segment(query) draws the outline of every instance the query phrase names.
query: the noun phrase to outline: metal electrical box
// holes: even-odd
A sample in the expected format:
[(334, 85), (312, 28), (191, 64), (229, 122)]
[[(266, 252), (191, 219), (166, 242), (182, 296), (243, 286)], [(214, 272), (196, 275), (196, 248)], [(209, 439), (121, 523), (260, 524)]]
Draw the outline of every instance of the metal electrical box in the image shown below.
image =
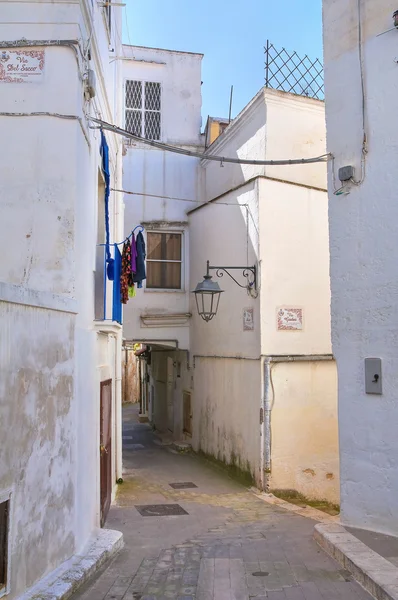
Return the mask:
[(350, 181), (354, 176), (354, 167), (350, 165), (348, 165), (340, 168), (339, 167), (338, 175), (341, 182), (343, 182)]
[(365, 358), (365, 390), (367, 394), (382, 395), (382, 367), (380, 358)]

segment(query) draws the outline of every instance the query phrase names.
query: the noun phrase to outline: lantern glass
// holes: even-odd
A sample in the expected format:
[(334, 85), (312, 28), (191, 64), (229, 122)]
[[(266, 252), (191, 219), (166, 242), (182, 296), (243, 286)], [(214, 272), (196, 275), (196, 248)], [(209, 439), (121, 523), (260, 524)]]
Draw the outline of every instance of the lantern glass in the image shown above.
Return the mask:
[(211, 281), (211, 276), (206, 276), (203, 282), (199, 283), (194, 291), (198, 313), (207, 323), (217, 314), (221, 293), (224, 292), (220, 288), (217, 282)]

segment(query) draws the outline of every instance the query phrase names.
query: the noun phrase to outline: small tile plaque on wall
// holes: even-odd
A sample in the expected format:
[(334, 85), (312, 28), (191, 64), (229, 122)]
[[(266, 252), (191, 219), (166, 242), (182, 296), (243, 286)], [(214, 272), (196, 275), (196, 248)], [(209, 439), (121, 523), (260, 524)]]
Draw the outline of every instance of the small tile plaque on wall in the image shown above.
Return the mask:
[(277, 327), (278, 331), (299, 331), (303, 330), (303, 308), (283, 307), (277, 308)]
[(245, 308), (243, 311), (243, 330), (246, 331), (253, 331), (254, 329), (254, 309), (252, 308)]
[(44, 77), (45, 55), (45, 50), (25, 50), (20, 49), (12, 50), (6, 50), (0, 51), (0, 83), (28, 83), (32, 82), (36, 83), (42, 81)]

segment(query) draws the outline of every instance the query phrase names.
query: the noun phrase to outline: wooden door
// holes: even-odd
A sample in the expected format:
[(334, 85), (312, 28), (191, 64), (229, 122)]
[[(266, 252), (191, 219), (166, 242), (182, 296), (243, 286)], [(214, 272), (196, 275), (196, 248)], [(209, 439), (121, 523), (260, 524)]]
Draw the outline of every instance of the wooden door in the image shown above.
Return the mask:
[(112, 475), (111, 471), (112, 467), (111, 442), (112, 403), (112, 379), (100, 383), (100, 491), (101, 513), (101, 528), (104, 524), (111, 504), (112, 480)]
[(191, 397), (191, 393), (184, 391), (183, 394), (183, 432), (189, 435), (192, 435), (192, 414)]

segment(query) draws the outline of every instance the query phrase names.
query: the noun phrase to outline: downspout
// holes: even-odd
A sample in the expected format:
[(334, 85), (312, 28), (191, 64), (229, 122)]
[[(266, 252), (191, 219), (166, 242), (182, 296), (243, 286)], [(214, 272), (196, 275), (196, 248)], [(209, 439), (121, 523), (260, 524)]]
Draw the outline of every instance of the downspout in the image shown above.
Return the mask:
[(264, 362), (263, 378), (264, 384), (264, 465), (263, 469), (265, 473), (263, 491), (269, 491), (271, 468), (271, 361), (270, 357), (265, 357)]
[(140, 415), (142, 415), (143, 400), (142, 397), (142, 376), (141, 363), (141, 359), (138, 360), (139, 378), (139, 388), (140, 408)]
[(264, 408), (265, 402), (264, 391), (265, 393), (264, 376), (265, 371), (264, 362), (264, 358), (265, 357), (261, 356), (261, 388), (260, 411), (260, 417), (259, 419), (260, 427), (260, 478), (259, 487), (261, 491), (265, 491), (265, 487), (264, 474), (265, 474), (264, 467), (265, 449), (264, 436)]
[(116, 336), (116, 349), (115, 365), (116, 385), (115, 389), (116, 397), (116, 437), (117, 441), (116, 448), (116, 480), (122, 479), (122, 331), (119, 331)]
[(123, 400), (124, 402), (128, 402), (128, 398), (130, 397), (129, 391), (128, 378), (128, 351), (129, 353), (127, 346), (124, 347), (125, 352), (125, 356), (124, 377), (124, 391)]

